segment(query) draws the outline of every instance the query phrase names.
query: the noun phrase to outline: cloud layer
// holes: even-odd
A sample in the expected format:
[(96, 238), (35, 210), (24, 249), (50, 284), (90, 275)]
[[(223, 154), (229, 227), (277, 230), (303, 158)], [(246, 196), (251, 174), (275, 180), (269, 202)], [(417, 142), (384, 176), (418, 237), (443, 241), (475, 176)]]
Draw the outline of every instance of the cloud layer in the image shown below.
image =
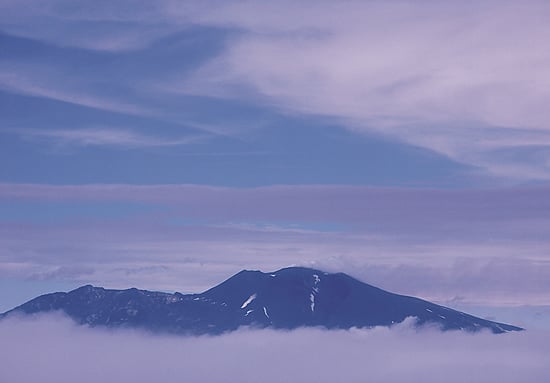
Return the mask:
[(502, 305), (549, 304), (550, 264), (548, 260), (548, 235), (550, 208), (547, 188), (519, 188), (503, 190), (448, 190), (375, 188), (344, 186), (280, 186), (246, 189), (185, 185), (92, 185), (70, 186), (3, 184), (0, 188), (3, 216), (0, 226), (0, 274), (5, 277), (28, 278), (35, 280), (72, 280), (76, 284), (92, 283), (108, 287), (125, 288), (129, 287), (196, 292), (209, 288), (244, 268), (268, 271), (295, 264), (349, 273), (364, 281), (395, 292), (414, 295), (444, 303), (451, 302)]
[(348, 382), (383, 381), (388, 383), (405, 381), (440, 382), (542, 382), (550, 378), (548, 359), (550, 352), (550, 338), (547, 332), (524, 332), (497, 336), (485, 333), (475, 335), (458, 333), (441, 333), (436, 330), (415, 331), (402, 324), (391, 329), (377, 328), (370, 330), (331, 331), (316, 329), (305, 329), (288, 332), (243, 330), (218, 337), (172, 337), (156, 336), (127, 331), (112, 332), (77, 327), (68, 320), (57, 316), (47, 316), (30, 320), (17, 318), (0, 322), (0, 337), (2, 341), (0, 379), (7, 382), (95, 382), (99, 381), (142, 382), (159, 381), (258, 382), (332, 382), (344, 379)]

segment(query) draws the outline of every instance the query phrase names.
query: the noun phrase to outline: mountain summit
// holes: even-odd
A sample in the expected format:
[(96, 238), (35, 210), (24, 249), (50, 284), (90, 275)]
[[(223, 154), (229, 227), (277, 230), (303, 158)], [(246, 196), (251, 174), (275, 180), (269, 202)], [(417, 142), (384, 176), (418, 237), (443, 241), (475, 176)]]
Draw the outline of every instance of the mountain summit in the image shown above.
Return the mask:
[(359, 281), (343, 273), (327, 273), (317, 270), (299, 267), (289, 267), (271, 273), (243, 270), (215, 287), (200, 294), (189, 294), (154, 292), (135, 289), (115, 290), (87, 285), (66, 293), (60, 292), (40, 296), (1, 315), (0, 319), (14, 313), (31, 314), (60, 310), (79, 323), (95, 326), (138, 328), (154, 331), (190, 334), (218, 334), (234, 330), (242, 326), (262, 328), (292, 329), (302, 327), (316, 326), (331, 329), (347, 329), (355, 327), (389, 326), (401, 322), (408, 317), (416, 317), (416, 325), (434, 324), (445, 330), (479, 331), (486, 328), (494, 333), (523, 330), (518, 327), (482, 319), (420, 299), (391, 293)]

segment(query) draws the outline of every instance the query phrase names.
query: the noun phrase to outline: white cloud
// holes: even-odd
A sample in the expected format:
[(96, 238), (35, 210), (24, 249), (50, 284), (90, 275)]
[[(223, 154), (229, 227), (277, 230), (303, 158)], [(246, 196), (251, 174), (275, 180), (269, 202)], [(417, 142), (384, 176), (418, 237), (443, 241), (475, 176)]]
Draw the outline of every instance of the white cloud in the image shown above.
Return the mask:
[(349, 382), (382, 381), (387, 383), (408, 381), (437, 382), (543, 382), (550, 378), (548, 359), (550, 351), (550, 336), (548, 332), (526, 332), (497, 335), (483, 333), (475, 335), (452, 332), (442, 334), (436, 330), (415, 331), (402, 324), (392, 329), (378, 328), (370, 330), (331, 331), (317, 329), (305, 329), (287, 332), (243, 330), (217, 337), (186, 337), (154, 336), (131, 331), (110, 331), (78, 327), (58, 316), (46, 316), (29, 320), (17, 318), (0, 322), (0, 336), (3, 346), (0, 350), (0, 358), (3, 362), (0, 377), (5, 382), (84, 382), (110, 381), (131, 382), (171, 381), (246, 382), (327, 382), (344, 381)]
[(147, 116), (153, 114), (152, 110), (125, 101), (108, 97), (95, 95), (83, 89), (85, 87), (90, 85), (83, 79), (77, 76), (70, 76), (46, 65), (25, 65), (21, 64), (17, 68), (11, 65), (0, 67), (0, 89), (18, 94), (51, 99), (81, 106), (102, 110), (133, 115)]
[(92, 6), (85, 1), (47, 0), (49, 1), (23, 0), (21, 1), (3, 1), (0, 5), (0, 22), (4, 31), (17, 36), (36, 39), (60, 46), (68, 46), (101, 51), (116, 52), (140, 49), (147, 46), (157, 39), (173, 32), (174, 26), (167, 22), (156, 5), (152, 3), (148, 5), (137, 1), (106, 2), (98, 1)]
[[(286, 111), (337, 117), (357, 131), (376, 132), (444, 154), (458, 161), (481, 167), (497, 175), (517, 179), (550, 179), (550, 113), (544, 101), (550, 98), (550, 53), (545, 36), (550, 35), (550, 27), (542, 15), (550, 13), (549, 4), (537, 1), (524, 4), (513, 2), (424, 2), (412, 5), (408, 2), (350, 2), (335, 4), (328, 2), (306, 2), (294, 3), (238, 2), (205, 16), (202, 22), (242, 28), (245, 33), (230, 42), (225, 52), (199, 70), (180, 87), (186, 92), (231, 97), (245, 89)], [(514, 147), (539, 147), (537, 160), (518, 152), (514, 158), (508, 154)], [(489, 151), (486, 146), (501, 149)]]
[(96, 127), (92, 128), (58, 129), (13, 129), (9, 130), (5, 129), (0, 130), (0, 132), (7, 132), (15, 134), (27, 139), (36, 140), (46, 140), (58, 146), (64, 147), (75, 146), (117, 146), (131, 148), (170, 146), (184, 145), (196, 141), (199, 137), (182, 137), (168, 138), (149, 136), (130, 129), (108, 128)]

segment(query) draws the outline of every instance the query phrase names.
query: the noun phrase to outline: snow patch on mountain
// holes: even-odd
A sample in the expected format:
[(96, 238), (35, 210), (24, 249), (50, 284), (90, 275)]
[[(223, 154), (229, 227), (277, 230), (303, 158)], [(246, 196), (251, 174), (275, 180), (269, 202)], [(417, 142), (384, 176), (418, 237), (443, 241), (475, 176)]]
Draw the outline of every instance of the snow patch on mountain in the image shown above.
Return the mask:
[(247, 307), (257, 296), (257, 295), (258, 294), (254, 293), (242, 304), (241, 309), (243, 309)]

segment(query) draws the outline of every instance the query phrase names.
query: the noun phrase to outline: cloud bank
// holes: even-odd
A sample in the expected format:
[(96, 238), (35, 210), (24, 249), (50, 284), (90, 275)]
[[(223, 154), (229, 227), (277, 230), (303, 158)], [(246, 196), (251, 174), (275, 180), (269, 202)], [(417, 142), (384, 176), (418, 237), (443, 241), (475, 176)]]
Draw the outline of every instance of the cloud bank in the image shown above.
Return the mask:
[(16, 318), (0, 322), (0, 337), (3, 345), (0, 349), (0, 380), (13, 383), (42, 382), (46, 383), (115, 381), (136, 383), (156, 381), (253, 382), (333, 382), (341, 380), (348, 382), (382, 381), (390, 383), (408, 381), (429, 383), (434, 382), (542, 382), (550, 379), (550, 334), (546, 332), (528, 332), (506, 334), (497, 336), (485, 333), (475, 335), (451, 332), (443, 333), (430, 329), (415, 331), (402, 324), (391, 329), (377, 328), (370, 330), (331, 331), (317, 329), (304, 329), (288, 332), (243, 330), (217, 337), (179, 337), (157, 336), (128, 331), (110, 331), (78, 327), (68, 320), (58, 316), (46, 316), (32, 319)]
[(217, 284), (242, 269), (274, 270), (294, 264), (346, 272), (366, 282), (394, 292), (418, 296), (443, 303), (454, 301), (464, 304), (521, 305), (547, 305), (550, 274), (547, 228), (550, 224), (550, 208), (547, 188), (519, 188), (503, 190), (415, 190), (342, 186), (278, 186), (249, 189), (226, 188), (191, 185), (92, 185), (70, 186), (1, 184), (0, 199), (3, 218), (0, 222), (0, 275), (6, 278), (30, 279), (35, 281), (69, 280), (76, 285), (89, 283), (116, 288), (134, 287), (186, 292), (200, 292)]

